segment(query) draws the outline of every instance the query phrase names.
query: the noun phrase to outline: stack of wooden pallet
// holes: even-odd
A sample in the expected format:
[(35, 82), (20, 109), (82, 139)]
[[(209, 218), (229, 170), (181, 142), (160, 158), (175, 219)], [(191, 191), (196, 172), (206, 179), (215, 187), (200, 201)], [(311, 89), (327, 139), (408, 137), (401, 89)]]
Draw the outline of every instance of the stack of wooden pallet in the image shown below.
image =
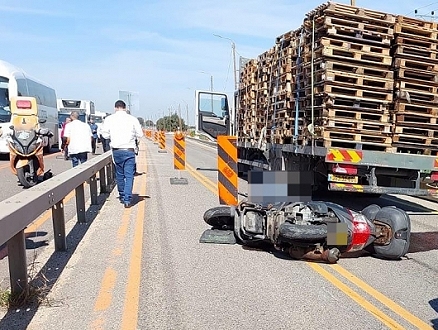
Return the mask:
[(247, 62), (243, 69), (240, 73), (239, 88), (239, 107), (241, 110), (237, 115), (238, 133), (238, 137), (242, 139), (249, 138), (252, 130), (253, 130), (253, 123), (257, 116), (256, 111), (256, 96), (257, 88), (256, 77), (257, 63), (255, 60), (251, 60)]
[(395, 27), (395, 42), (393, 46), (394, 68), (396, 74), (395, 79), (395, 100), (393, 110), (394, 131), (393, 144), (398, 151), (429, 154), (438, 149), (438, 126), (437, 122), (438, 108), (438, 63), (437, 38), (438, 34), (437, 23), (421, 21), (398, 15)]
[[(304, 24), (305, 29), (303, 85), (307, 97), (306, 116), (310, 122), (314, 121), (322, 145), (326, 147), (342, 145), (357, 148), (381, 150), (387, 151), (392, 142), (389, 107), (393, 99), (393, 73), (391, 69), (392, 61), (390, 53), (390, 45), (393, 38), (394, 15), (332, 3), (320, 7), (308, 14)], [(312, 57), (313, 55), (313, 112), (312, 109)], [(312, 54), (312, 37), (316, 43)]]
[(300, 29), (290, 31), (278, 37), (273, 47), (245, 65), (240, 73), (238, 126), (239, 138), (255, 140), (261, 136), (262, 128), (266, 130), (267, 143), (291, 143), (293, 137), (301, 144), (308, 144), (312, 135), (318, 145), (328, 147), (345, 147), (392, 152), (412, 151), (427, 154), (438, 149), (438, 48), (436, 42), (438, 35), (437, 24), (336, 3), (327, 3), (308, 13)]

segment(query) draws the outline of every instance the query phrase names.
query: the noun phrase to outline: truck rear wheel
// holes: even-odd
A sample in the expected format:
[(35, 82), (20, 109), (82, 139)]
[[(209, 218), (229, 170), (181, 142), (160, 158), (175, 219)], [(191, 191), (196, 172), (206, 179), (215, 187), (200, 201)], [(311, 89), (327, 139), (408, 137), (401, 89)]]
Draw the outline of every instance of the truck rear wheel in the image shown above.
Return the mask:
[(404, 211), (395, 207), (382, 207), (375, 215), (375, 221), (383, 223), (391, 227), (391, 235), (389, 243), (385, 245), (373, 244), (369, 250), (375, 257), (384, 259), (397, 260), (406, 255), (409, 249), (410, 244), (411, 226), (409, 215)]

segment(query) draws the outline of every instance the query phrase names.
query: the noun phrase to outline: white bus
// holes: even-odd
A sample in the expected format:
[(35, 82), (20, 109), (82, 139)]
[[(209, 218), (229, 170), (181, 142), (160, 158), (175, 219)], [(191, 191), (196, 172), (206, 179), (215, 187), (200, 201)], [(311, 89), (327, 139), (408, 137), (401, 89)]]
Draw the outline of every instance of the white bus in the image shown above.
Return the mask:
[(50, 148), (59, 144), (58, 131), (58, 116), (56, 100), (56, 94), (55, 90), (46, 84), (28, 75), (21, 69), (7, 62), (0, 60), (0, 154), (9, 154), (7, 139), (7, 135), (10, 130), (10, 123), (11, 115), (9, 107), (9, 102), (10, 98), (20, 96), (35, 97), (37, 102), (39, 119), (45, 119), (46, 123), (40, 124), (41, 128), (47, 128), (53, 133), (53, 137), (44, 139), (45, 152), (50, 151)]

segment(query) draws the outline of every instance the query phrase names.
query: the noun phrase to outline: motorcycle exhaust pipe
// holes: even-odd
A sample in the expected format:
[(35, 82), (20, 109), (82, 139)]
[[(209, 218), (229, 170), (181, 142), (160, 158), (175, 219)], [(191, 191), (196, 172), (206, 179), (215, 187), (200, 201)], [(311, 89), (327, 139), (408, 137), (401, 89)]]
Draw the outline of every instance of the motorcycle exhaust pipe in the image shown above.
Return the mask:
[(321, 251), (313, 249), (309, 251), (310, 250), (297, 250), (296, 248), (290, 247), (289, 250), (289, 254), (292, 258), (296, 259), (300, 259), (316, 261), (321, 261), (326, 262), (332, 264), (336, 263), (340, 258), (341, 253), (337, 248), (327, 249), (321, 252)]

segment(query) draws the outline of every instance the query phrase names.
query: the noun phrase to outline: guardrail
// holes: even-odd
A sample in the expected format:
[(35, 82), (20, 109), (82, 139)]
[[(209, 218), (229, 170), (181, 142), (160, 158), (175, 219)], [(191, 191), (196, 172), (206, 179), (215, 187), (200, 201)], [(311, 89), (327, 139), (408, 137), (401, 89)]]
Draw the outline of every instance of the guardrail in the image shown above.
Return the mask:
[(7, 242), (10, 280), (12, 295), (19, 294), (28, 289), (28, 278), (25, 239), (25, 228), (46, 211), (51, 209), (52, 213), (55, 251), (65, 251), (67, 248), (65, 228), (64, 199), (71, 191), (75, 190), (77, 220), (80, 224), (86, 222), (85, 192), (84, 183), (88, 181), (90, 189), (91, 205), (98, 205), (98, 194), (97, 173), (99, 173), (100, 193), (108, 193), (113, 189), (115, 174), (113, 168), (111, 152), (109, 151), (80, 165), (55, 176), (31, 188), (0, 202), (0, 246)]

